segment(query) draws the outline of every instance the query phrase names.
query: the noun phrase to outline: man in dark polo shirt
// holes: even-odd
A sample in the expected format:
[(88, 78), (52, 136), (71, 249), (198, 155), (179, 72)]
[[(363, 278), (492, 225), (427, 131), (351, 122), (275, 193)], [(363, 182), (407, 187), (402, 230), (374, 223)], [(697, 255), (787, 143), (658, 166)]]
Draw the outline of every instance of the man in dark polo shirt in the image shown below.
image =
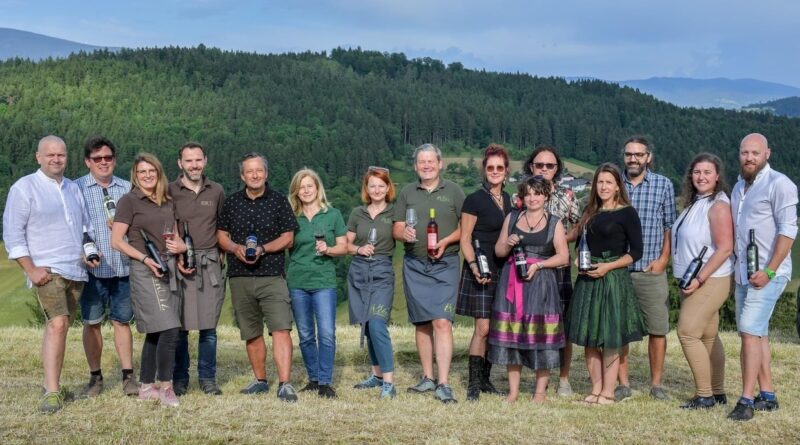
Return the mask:
[[(242, 339), (246, 341), (246, 350), (256, 379), (240, 392), (247, 394), (266, 393), (269, 389), (265, 365), (267, 349), (263, 336), (263, 327), (265, 320), (273, 345), (273, 356), (277, 369), (279, 385), (277, 393), (279, 399), (289, 402), (297, 401), (296, 392), (290, 382), (293, 345), (290, 334), (293, 318), (288, 288), (284, 276), (284, 251), (292, 245), (298, 224), (286, 196), (268, 187), (268, 164), (265, 157), (257, 153), (247, 153), (240, 163), (241, 178), (245, 184), (245, 188), (233, 194), (226, 200), (217, 224), (217, 237), (220, 248), (230, 254), (228, 274), (233, 304)], [(252, 234), (258, 238), (254, 260), (247, 261), (245, 249), (246, 238)]]
[[(414, 151), (415, 170), (420, 180), (404, 186), (395, 204), (393, 220), (393, 236), (406, 244), (403, 271), (405, 293), (410, 321), (416, 326), (415, 338), (424, 374), (421, 381), (415, 386), (408, 388), (409, 392), (420, 393), (435, 391), (436, 398), (444, 403), (456, 403), (452, 389), (448, 381), (453, 349), (452, 323), (454, 318), (459, 280), (459, 264), (460, 216), (465, 195), (458, 185), (441, 177), (441, 172), (444, 167), (440, 150), (432, 144), (423, 144)], [(406, 224), (407, 209), (415, 208), (419, 228), (426, 227), (430, 220), (430, 211), (434, 210), (439, 233), (435, 256), (429, 257), (423, 229), (418, 231)], [(433, 362), (435, 354), (438, 373), (438, 385), (433, 375)]]
[(222, 259), (217, 246), (216, 230), (218, 217), (221, 213), (225, 199), (224, 190), (219, 184), (206, 178), (204, 171), (207, 164), (205, 149), (199, 143), (189, 142), (179, 149), (178, 164), (183, 174), (168, 186), (175, 206), (181, 236), (185, 235), (184, 229), (187, 225), (194, 244), (195, 268), (186, 269), (184, 264), (178, 266), (181, 272), (180, 287), (182, 298), (181, 330), (179, 334), (173, 376), (173, 385), (176, 395), (181, 396), (187, 392), (189, 384), (189, 365), (188, 330), (199, 330), (197, 371), (200, 389), (206, 394), (219, 395), (223, 393), (216, 382), (216, 361), (217, 339), (216, 330), (225, 296), (225, 285), (222, 274)]

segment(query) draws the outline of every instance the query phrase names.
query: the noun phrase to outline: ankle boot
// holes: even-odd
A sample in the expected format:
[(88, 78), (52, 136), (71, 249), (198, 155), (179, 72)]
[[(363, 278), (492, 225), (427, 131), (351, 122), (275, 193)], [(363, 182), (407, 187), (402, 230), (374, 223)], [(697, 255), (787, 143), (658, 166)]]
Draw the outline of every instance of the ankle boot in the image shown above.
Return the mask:
[(481, 370), (479, 386), (481, 392), (492, 394), (500, 395), (504, 395), (501, 391), (497, 390), (491, 382), (490, 379), (490, 374), (492, 366), (491, 362), (484, 358), (480, 356), (481, 362)]
[(470, 355), (469, 358), (469, 377), (467, 391), (467, 400), (472, 401), (476, 401), (479, 399), (481, 390), (481, 378), (483, 370), (483, 364), (484, 360), (483, 357)]

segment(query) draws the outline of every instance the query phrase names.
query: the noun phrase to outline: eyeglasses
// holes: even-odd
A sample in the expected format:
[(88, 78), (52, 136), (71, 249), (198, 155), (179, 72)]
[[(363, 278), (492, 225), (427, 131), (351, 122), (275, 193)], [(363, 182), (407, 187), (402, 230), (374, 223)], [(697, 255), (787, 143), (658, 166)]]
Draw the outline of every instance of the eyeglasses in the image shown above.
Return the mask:
[(552, 163), (534, 162), (533, 165), (536, 169), (544, 169), (551, 170), (556, 169), (557, 165), (556, 163)]
[(388, 168), (376, 166), (369, 166), (368, 168), (368, 172), (378, 172), (389, 173), (390, 171)]
[(113, 156), (115, 155), (109, 155), (107, 156), (100, 156), (90, 157), (89, 159), (95, 163), (105, 162), (109, 163), (113, 161), (115, 157)]
[(646, 157), (646, 156), (650, 154), (649, 152), (624, 152), (624, 157), (627, 158), (631, 158), (635, 157), (637, 159), (642, 159)]
[(487, 166), (486, 167), (486, 171), (490, 173), (496, 172), (501, 173), (505, 172), (506, 168), (504, 165), (489, 165)]

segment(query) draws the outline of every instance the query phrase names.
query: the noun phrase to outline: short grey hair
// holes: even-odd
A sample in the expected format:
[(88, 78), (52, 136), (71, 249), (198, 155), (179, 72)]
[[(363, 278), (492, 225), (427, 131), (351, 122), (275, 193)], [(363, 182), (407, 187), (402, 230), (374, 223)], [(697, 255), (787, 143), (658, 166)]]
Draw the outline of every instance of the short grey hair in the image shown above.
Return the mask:
[(66, 149), (66, 144), (63, 139), (57, 136), (53, 135), (49, 135), (42, 138), (38, 143), (37, 152), (41, 152), (46, 145), (51, 144), (59, 144)]
[(426, 143), (419, 146), (414, 150), (413, 157), (414, 163), (416, 163), (417, 159), (419, 153), (424, 152), (435, 152), (438, 162), (442, 160), (442, 154), (440, 149), (434, 145), (430, 143)]
[(265, 171), (267, 172), (269, 171), (268, 166), (268, 162), (267, 158), (263, 155), (259, 153), (255, 152), (251, 152), (244, 154), (239, 163), (240, 175), (244, 173), (243, 166), (244, 162), (250, 159), (257, 158), (261, 159), (263, 163)]

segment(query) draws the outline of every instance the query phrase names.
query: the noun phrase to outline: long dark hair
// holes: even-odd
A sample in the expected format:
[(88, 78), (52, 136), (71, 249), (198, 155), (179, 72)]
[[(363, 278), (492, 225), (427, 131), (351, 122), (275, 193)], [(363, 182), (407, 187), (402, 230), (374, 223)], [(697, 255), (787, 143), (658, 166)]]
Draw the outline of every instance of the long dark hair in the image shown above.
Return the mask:
[(561, 177), (564, 170), (564, 164), (560, 156), (554, 147), (546, 145), (538, 145), (523, 165), (522, 168), (523, 173), (533, 175), (534, 173), (531, 166), (537, 155), (543, 152), (548, 152), (552, 153), (556, 160), (557, 165), (555, 175), (552, 179), (557, 182)]
[(615, 163), (603, 163), (597, 169), (594, 174), (592, 181), (591, 190), (588, 198), (588, 202), (580, 221), (580, 227), (582, 228), (589, 224), (599, 211), (602, 206), (602, 202), (597, 194), (597, 184), (600, 173), (610, 173), (614, 178), (616, 183), (619, 188), (619, 192), (616, 198), (617, 204), (632, 205), (625, 185), (622, 179), (622, 174), (620, 169)]
[(729, 188), (725, 178), (724, 166), (720, 158), (713, 154), (704, 152), (695, 156), (689, 165), (685, 174), (682, 186), (681, 196), (681, 200), (684, 207), (689, 205), (695, 201), (697, 197), (697, 191), (693, 184), (692, 177), (696, 165), (701, 162), (708, 162), (713, 164), (719, 177), (711, 196), (714, 196), (721, 191), (729, 194)]

